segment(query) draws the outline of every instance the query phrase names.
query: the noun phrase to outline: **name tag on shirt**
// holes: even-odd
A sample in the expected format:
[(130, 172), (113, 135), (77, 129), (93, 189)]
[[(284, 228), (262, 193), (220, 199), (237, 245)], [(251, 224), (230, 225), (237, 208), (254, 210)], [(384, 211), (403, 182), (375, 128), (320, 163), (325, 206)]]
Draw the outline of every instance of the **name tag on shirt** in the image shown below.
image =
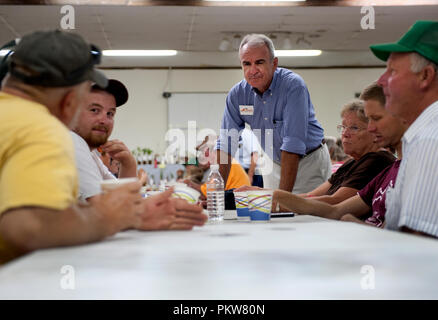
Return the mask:
[(252, 105), (239, 105), (240, 115), (253, 115), (254, 113), (254, 106)]

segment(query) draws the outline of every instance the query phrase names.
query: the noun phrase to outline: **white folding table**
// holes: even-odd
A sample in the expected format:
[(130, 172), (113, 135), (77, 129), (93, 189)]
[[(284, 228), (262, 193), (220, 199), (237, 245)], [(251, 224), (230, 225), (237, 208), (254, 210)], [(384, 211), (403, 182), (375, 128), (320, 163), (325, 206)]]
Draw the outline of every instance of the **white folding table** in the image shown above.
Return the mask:
[(102, 242), (72, 247), (40, 250), (18, 259), (0, 268), (0, 299), (208, 299), (423, 299), (438, 299), (438, 240), (351, 223), (328, 220), (310, 216), (297, 216), (292, 218), (275, 218), (266, 223), (232, 220), (226, 220), (221, 223), (209, 223), (202, 227), (197, 227), (190, 231), (122, 232)]

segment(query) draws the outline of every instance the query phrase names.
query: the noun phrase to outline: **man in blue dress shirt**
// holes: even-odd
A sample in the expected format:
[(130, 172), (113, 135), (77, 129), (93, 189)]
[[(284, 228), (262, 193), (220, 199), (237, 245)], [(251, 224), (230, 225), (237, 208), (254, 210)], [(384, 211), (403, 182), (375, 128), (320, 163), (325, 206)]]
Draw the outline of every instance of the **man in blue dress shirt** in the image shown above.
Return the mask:
[(265, 188), (280, 189), (297, 193), (305, 193), (311, 191), (329, 178), (331, 171), (331, 165), (329, 153), (324, 141), (324, 131), (316, 119), (314, 110), (307, 87), (302, 78), (291, 71), (283, 68), (277, 68), (278, 62), (272, 41), (264, 35), (258, 34), (252, 34), (244, 37), (240, 45), (239, 55), (245, 79), (236, 84), (230, 91), (226, 100), (226, 107), (222, 121), (220, 139), (217, 147), (221, 173), (225, 180), (228, 176), (230, 164), (230, 154), (234, 154), (238, 143), (238, 134), (244, 127), (246, 122), (250, 125), (266, 154), (272, 159), (271, 166), (265, 167), (263, 176)]

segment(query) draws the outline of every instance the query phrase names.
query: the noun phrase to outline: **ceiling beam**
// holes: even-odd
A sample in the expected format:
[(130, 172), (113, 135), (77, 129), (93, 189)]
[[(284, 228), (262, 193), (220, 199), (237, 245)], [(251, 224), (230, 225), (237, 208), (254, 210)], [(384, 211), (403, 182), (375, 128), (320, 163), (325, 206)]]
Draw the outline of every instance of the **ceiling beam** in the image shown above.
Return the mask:
[(245, 2), (241, 1), (233, 2), (222, 1), (216, 2), (207, 2), (199, 0), (75, 0), (71, 1), (61, 0), (0, 0), (0, 5), (64, 5), (68, 4), (73, 5), (103, 5), (107, 6), (111, 5), (122, 6), (209, 6), (213, 7), (222, 6), (290, 6), (376, 6), (394, 6), (413, 5), (417, 6), (422, 5), (438, 5), (438, 0), (308, 0), (304, 2), (288, 2), (279, 0), (274, 2)]

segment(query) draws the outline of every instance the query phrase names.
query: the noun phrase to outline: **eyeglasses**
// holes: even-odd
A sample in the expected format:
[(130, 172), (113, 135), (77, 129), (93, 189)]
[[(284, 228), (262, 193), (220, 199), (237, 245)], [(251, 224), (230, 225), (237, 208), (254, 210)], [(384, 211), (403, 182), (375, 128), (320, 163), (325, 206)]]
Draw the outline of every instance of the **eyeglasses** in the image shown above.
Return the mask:
[(355, 134), (362, 130), (366, 129), (367, 128), (362, 128), (355, 126), (350, 126), (338, 125), (337, 128), (338, 132), (342, 134), (342, 133), (348, 129), (350, 133)]

